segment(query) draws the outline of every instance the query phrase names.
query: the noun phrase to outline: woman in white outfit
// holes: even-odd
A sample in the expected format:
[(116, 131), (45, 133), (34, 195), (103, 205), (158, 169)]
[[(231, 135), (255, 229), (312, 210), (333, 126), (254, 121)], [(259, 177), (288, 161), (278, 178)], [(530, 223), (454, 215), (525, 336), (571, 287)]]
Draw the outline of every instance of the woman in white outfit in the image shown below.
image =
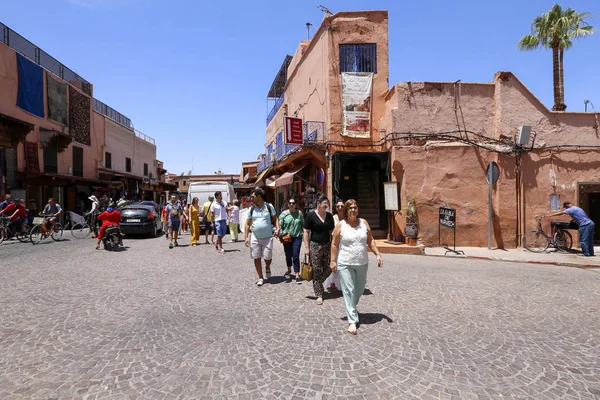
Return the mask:
[(348, 332), (356, 335), (359, 318), (356, 307), (365, 288), (368, 265), (368, 248), (377, 256), (378, 267), (382, 267), (383, 261), (378, 250), (369, 225), (366, 220), (358, 218), (358, 203), (353, 199), (346, 201), (344, 208), (346, 217), (334, 228), (333, 235), (330, 268), (333, 272), (339, 272), (348, 321)]
[[(325, 282), (324, 285), (326, 292), (330, 292), (332, 288), (333, 289), (341, 290), (340, 278), (338, 272), (332, 272)], [(334, 222), (336, 226), (345, 219), (344, 208), (345, 206), (343, 201), (339, 200), (336, 204), (335, 207)]]

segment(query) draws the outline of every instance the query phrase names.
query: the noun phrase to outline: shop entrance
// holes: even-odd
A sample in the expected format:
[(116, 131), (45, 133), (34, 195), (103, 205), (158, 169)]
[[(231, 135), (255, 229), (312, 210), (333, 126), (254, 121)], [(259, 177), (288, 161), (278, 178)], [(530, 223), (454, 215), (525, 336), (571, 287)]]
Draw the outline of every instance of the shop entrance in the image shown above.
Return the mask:
[(383, 193), (383, 184), (387, 179), (388, 153), (334, 153), (334, 197), (333, 202), (340, 200), (356, 199), (360, 209), (360, 217), (366, 219), (373, 230), (386, 230), (388, 225), (385, 211)]
[(600, 183), (579, 183), (579, 206), (587, 213), (589, 217), (595, 224), (594, 241), (596, 244), (600, 244)]

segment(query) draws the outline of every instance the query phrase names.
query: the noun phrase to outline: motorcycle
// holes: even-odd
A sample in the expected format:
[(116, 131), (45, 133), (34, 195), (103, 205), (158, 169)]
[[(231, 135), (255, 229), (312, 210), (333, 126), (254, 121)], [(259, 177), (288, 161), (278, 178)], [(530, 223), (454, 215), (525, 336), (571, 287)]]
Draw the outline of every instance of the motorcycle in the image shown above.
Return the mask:
[(102, 238), (104, 249), (111, 251), (116, 251), (119, 246), (123, 246), (123, 239), (124, 235), (121, 234), (119, 225), (110, 225), (106, 230), (103, 239)]

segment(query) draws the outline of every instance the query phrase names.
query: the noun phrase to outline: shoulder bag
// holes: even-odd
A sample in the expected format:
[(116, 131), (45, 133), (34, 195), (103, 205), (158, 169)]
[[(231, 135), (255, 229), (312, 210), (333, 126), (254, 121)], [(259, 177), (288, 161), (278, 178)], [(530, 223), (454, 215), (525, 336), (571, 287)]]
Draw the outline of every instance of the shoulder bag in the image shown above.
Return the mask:
[(307, 281), (311, 281), (313, 277), (313, 269), (312, 265), (310, 261), (310, 257), (305, 254), (304, 260), (301, 263), (301, 268), (300, 275), (303, 280)]

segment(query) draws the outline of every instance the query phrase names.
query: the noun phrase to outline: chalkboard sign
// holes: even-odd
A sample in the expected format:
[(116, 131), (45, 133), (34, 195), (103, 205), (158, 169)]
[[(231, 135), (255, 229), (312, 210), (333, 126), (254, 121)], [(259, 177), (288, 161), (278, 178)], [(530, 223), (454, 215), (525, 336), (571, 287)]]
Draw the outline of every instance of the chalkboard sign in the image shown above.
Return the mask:
[(456, 211), (455, 209), (439, 207), (439, 224), (451, 228), (455, 228), (456, 224)]
[(439, 210), (439, 222), (438, 229), (439, 245), (441, 245), (441, 227), (443, 226), (449, 228), (453, 230), (453, 249), (450, 249), (446, 243), (442, 246), (447, 250), (445, 254), (451, 252), (457, 254), (464, 254), (464, 252), (459, 250), (458, 252), (456, 249), (456, 209), (440, 207)]

